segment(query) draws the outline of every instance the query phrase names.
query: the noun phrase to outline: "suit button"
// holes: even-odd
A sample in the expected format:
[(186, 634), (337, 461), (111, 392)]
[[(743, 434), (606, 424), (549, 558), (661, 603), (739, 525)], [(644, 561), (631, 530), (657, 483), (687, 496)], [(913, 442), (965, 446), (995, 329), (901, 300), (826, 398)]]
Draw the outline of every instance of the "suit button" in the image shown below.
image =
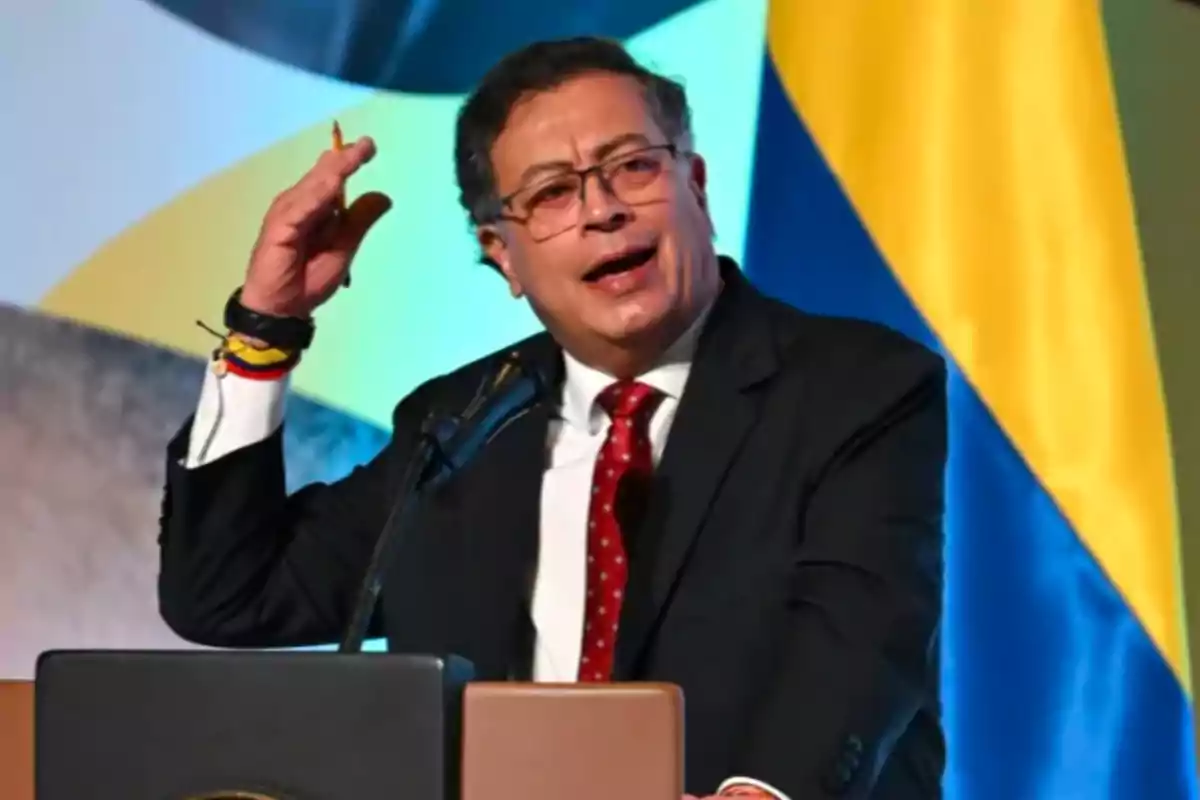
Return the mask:
[(825, 790), (830, 794), (834, 796), (841, 796), (845, 794), (850, 784), (850, 778), (846, 773), (846, 769), (840, 768), (827, 774), (823, 783)]
[(865, 745), (861, 737), (852, 734), (845, 737), (841, 745), (840, 751), (825, 776), (824, 785), (825, 789), (832, 794), (839, 796), (845, 794), (854, 781), (861, 767), (865, 749)]
[(844, 794), (853, 781), (858, 769), (857, 764), (845, 758), (839, 758), (827, 774), (824, 783), (826, 790), (835, 795), (840, 795)]

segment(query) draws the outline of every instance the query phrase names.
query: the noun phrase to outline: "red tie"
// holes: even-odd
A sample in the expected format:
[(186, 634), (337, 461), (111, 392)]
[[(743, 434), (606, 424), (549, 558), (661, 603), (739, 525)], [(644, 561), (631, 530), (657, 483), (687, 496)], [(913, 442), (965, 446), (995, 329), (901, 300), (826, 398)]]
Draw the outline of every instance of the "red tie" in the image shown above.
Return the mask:
[(650, 418), (662, 394), (651, 386), (631, 381), (623, 381), (611, 385), (598, 396), (597, 402), (609, 415), (611, 422), (609, 434), (600, 450), (595, 464), (588, 522), (587, 592), (582, 651), (578, 675), (581, 682), (601, 682), (610, 680), (619, 619), (627, 578), (627, 558), (619, 519), (614, 512), (618, 485), (623, 478), (633, 472), (648, 476), (653, 470), (651, 443), (648, 431)]

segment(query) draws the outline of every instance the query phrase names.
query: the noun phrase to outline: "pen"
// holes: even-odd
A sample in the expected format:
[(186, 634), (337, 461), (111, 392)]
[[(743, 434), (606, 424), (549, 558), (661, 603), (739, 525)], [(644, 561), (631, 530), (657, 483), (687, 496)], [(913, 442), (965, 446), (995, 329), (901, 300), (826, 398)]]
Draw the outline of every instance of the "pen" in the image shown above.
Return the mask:
[[(342, 131), (338, 122), (335, 120), (332, 125), (332, 148), (334, 152), (339, 152), (343, 151), (345, 146)], [(338, 204), (338, 208), (339, 212), (345, 212), (345, 195), (343, 190), (339, 193)]]
[[(342, 131), (338, 122), (334, 120), (332, 126), (332, 148), (334, 152), (341, 152), (345, 147)], [(344, 186), (339, 192), (337, 200), (336, 213), (340, 215), (344, 214), (346, 210)], [(343, 280), (343, 286), (350, 287), (350, 275), (348, 269)]]

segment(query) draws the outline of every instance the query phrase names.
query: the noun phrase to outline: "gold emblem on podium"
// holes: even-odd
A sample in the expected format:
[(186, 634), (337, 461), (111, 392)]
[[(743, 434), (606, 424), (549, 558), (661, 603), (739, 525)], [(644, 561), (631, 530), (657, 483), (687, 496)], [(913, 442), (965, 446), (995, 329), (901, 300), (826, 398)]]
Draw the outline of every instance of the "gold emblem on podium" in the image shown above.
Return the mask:
[(283, 796), (270, 795), (259, 792), (238, 790), (222, 790), (224, 791), (208, 792), (188, 796), (182, 800), (286, 800)]

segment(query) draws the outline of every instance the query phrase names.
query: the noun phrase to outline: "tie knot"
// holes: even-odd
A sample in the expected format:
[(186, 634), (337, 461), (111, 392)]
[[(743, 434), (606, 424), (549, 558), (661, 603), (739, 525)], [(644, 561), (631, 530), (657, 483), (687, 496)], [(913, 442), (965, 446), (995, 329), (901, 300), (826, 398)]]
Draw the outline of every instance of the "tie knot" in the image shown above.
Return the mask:
[(614, 383), (601, 392), (597, 399), (598, 403), (612, 419), (628, 419), (653, 410), (657, 400), (662, 397), (662, 393), (654, 387), (639, 382), (626, 380)]

